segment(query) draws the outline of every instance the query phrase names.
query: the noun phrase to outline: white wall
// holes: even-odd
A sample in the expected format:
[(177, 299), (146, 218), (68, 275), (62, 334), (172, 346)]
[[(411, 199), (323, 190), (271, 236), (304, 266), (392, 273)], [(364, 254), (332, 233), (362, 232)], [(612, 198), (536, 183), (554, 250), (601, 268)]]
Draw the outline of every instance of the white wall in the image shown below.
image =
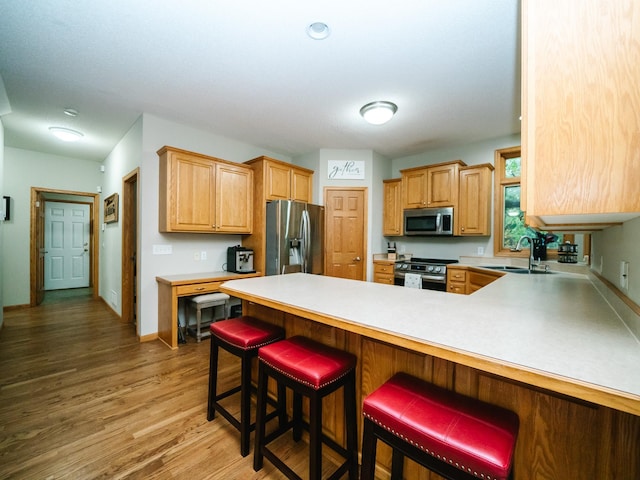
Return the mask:
[(2, 272), (4, 285), (3, 300), (5, 306), (30, 304), (30, 258), (29, 254), (30, 232), (30, 203), (31, 187), (93, 193), (102, 182), (99, 164), (91, 161), (75, 159), (15, 148), (4, 147), (4, 194), (12, 197), (11, 221), (4, 223), (4, 243), (3, 247), (4, 267)]
[[(384, 178), (399, 178), (401, 169), (409, 168), (457, 160), (461, 160), (468, 165), (474, 165), (486, 163), (494, 164), (494, 155), (496, 150), (520, 145), (520, 135), (511, 135), (478, 142), (435, 150), (415, 155), (393, 159), (391, 175)], [(461, 256), (477, 256), (479, 246), (485, 251), (484, 256), (493, 256), (493, 236), (485, 237), (457, 237), (453, 238), (417, 237), (389, 237), (383, 240), (397, 241), (399, 251), (405, 251), (419, 257), (457, 259)]]
[[(101, 200), (115, 193), (120, 196), (119, 213), (122, 213), (122, 178), (126, 176), (140, 166), (142, 154), (142, 115), (129, 130), (103, 162), (104, 170), (102, 177), (102, 191)], [(104, 224), (104, 231), (100, 231), (100, 285), (99, 294), (120, 316), (122, 312), (122, 273), (121, 266), (122, 244), (122, 221)], [(98, 225), (103, 226), (104, 216), (103, 208), (100, 208), (100, 220)]]
[[(592, 236), (592, 268), (604, 276), (608, 280), (622, 290), (636, 304), (640, 304), (640, 217), (626, 222), (619, 226), (611, 227), (599, 232), (595, 232)], [(620, 281), (620, 261), (629, 262), (628, 289), (622, 289)]]

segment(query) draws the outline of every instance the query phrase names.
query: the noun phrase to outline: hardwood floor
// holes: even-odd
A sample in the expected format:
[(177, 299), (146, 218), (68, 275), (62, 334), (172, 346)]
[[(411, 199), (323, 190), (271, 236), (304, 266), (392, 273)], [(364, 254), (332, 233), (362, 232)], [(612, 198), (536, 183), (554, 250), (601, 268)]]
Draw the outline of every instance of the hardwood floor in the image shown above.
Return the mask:
[[(257, 474), (252, 467), (253, 454), (242, 459), (239, 452), (239, 433), (218, 415), (211, 423), (206, 418), (209, 340), (197, 344), (193, 338), (174, 352), (158, 341), (139, 343), (132, 325), (123, 323), (100, 301), (84, 296), (46, 303), (40, 307), (4, 312), (4, 326), (0, 334), (0, 478), (25, 479), (226, 479), (280, 479), (285, 477), (268, 462)], [(307, 451), (305, 441), (285, 447), (286, 461), (304, 476)], [(239, 364), (233, 356), (223, 355), (221, 359), (224, 369), (220, 376), (228, 382), (237, 382)]]

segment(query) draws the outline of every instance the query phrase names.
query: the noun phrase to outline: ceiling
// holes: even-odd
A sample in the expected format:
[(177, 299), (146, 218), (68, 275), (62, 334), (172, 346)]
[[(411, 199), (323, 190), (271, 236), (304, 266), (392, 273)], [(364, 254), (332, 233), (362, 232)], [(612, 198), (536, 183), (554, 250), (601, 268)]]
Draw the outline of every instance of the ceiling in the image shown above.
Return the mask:
[[(274, 0), (217, 1), (197, 0), (168, 1), (146, 0), (34, 0), (0, 2), (0, 77), (4, 82), (11, 113), (0, 103), (6, 145), (101, 162), (143, 112), (234, 139), (291, 157), (321, 149), (371, 149), (391, 159), (446, 147), (520, 132), (520, 41), (519, 0), (408, 0), (392, 2), (379, 0)], [(374, 100), (388, 100), (398, 104), (398, 112), (390, 122), (381, 126), (368, 125), (358, 114), (360, 107)], [(72, 144), (56, 140), (47, 129), (54, 125), (83, 131), (83, 140)], [(307, 36), (305, 27), (314, 22), (326, 22), (332, 33), (322, 42)], [(80, 114), (74, 118), (63, 115), (64, 108), (75, 108)]]

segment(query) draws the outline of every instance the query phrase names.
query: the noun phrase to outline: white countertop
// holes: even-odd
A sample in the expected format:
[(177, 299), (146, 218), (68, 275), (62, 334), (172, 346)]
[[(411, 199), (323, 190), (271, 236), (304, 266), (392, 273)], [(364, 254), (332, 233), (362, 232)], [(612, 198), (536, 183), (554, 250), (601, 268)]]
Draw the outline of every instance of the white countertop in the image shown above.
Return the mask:
[[(486, 359), (493, 359), (498, 364), (570, 383), (578, 389), (557, 390), (594, 402), (588, 393), (591, 388), (623, 398), (627, 405), (623, 409), (640, 416), (640, 343), (598, 290), (589, 275), (562, 273), (547, 275), (528, 275), (508, 274), (469, 296), (298, 273), (285, 275), (242, 279), (226, 282), (221, 289), (238, 297), (284, 305), (295, 309), (341, 320), (348, 324), (358, 325)], [(583, 386), (587, 393), (581, 397)], [(615, 406), (615, 400), (608, 405)]]

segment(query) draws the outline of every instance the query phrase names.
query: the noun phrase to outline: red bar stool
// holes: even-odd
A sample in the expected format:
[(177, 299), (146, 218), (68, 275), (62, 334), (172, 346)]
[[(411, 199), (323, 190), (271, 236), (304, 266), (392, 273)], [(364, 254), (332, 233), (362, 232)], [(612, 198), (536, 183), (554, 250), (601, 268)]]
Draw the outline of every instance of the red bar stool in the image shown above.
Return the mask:
[[(357, 453), (357, 431), (355, 379), (356, 357), (350, 353), (324, 345), (301, 336), (295, 336), (288, 339), (260, 348), (258, 353), (259, 361), (258, 390), (254, 468), (255, 472), (262, 468), (264, 456), (291, 480), (301, 478), (268, 448), (268, 444), (293, 428), (293, 440), (300, 440), (303, 427), (309, 430), (309, 480), (317, 480), (321, 479), (322, 463), (322, 442), (345, 458), (345, 462), (331, 475), (331, 479), (341, 478), (348, 470), (350, 480), (356, 480), (358, 472)], [(284, 385), (293, 391), (293, 418), (265, 437), (267, 392), (268, 377), (275, 379), (279, 386)], [(322, 398), (343, 387), (344, 389), (344, 410), (347, 445), (346, 449), (322, 433)], [(304, 422), (302, 418), (302, 396), (309, 397), (309, 422)]]
[[(216, 322), (210, 325), (211, 338), (209, 384), (207, 419), (210, 421), (214, 419), (216, 411), (228, 420), (234, 427), (240, 431), (240, 448), (242, 457), (248, 455), (249, 451), (250, 433), (255, 427), (255, 423), (251, 423), (250, 410), (252, 386), (251, 381), (251, 360), (257, 356), (259, 347), (284, 339), (284, 330), (274, 325), (261, 321), (249, 316), (235, 318)], [(217, 393), (218, 357), (220, 347), (241, 359), (241, 381), (239, 385), (221, 393)], [(237, 393), (240, 392), (240, 420), (236, 419), (219, 401)], [(280, 414), (283, 423), (285, 414), (283, 406), (270, 414), (270, 418)], [(284, 387), (280, 398), (284, 402)]]
[(377, 438), (393, 447), (391, 479), (402, 479), (404, 459), (405, 455), (428, 469), (449, 480), (505, 480), (513, 478), (512, 465), (513, 455), (519, 424), (518, 416), (513, 412), (433, 385), (403, 373), (398, 373), (363, 400), (364, 423), (361, 480), (373, 480), (374, 476)]

